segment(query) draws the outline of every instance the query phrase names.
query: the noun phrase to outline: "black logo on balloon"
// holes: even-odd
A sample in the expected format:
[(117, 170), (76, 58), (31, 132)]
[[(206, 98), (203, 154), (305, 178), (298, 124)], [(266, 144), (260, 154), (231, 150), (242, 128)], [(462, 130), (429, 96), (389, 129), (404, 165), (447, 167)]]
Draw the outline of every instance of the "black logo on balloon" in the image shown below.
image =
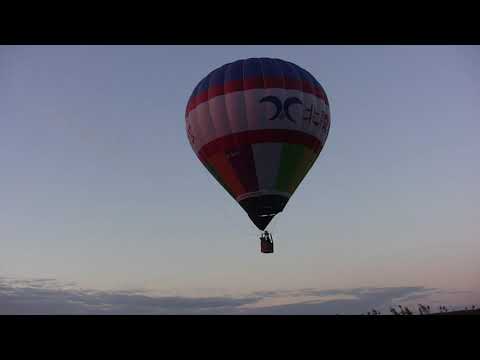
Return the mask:
[[(274, 96), (267, 96), (260, 99), (260, 103), (266, 102), (270, 102), (275, 106), (276, 110), (272, 117), (268, 120), (274, 120), (278, 118), (280, 119), (287, 118), (290, 122), (297, 123), (292, 117), (290, 113), (290, 106), (296, 104), (300, 105), (304, 105), (300, 99), (296, 97), (290, 97), (286, 99), (283, 103), (278, 97)], [(328, 113), (322, 110), (318, 111), (318, 109), (312, 104), (308, 106), (305, 105), (303, 109), (303, 115), (302, 119), (306, 124), (312, 125), (312, 124), (316, 127), (320, 126), (324, 132), (327, 132), (329, 127), (329, 118)]]
[(282, 101), (278, 97), (272, 96), (266, 96), (261, 99), (259, 103), (267, 102), (271, 102), (276, 108), (276, 113), (268, 120), (274, 120), (278, 118), (278, 117), (283, 118), (282, 110), (288, 120), (296, 124), (296, 121), (292, 117), (289, 111), (290, 106), (296, 104), (304, 105), (303, 103), (299, 98), (295, 97), (289, 97), (284, 101), (282, 107)]

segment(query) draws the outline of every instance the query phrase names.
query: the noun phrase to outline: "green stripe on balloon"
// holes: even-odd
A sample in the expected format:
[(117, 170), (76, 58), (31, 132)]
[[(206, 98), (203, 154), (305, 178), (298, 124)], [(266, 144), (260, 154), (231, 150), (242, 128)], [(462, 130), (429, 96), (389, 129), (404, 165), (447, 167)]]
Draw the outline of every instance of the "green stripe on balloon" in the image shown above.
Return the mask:
[(288, 192), (291, 196), (295, 191), (313, 165), (318, 155), (319, 154), (301, 144), (284, 144), (282, 151), (279, 175), (277, 181), (277, 191)]
[(309, 171), (316, 159), (317, 155), (314, 151), (304, 146), (303, 147), (303, 154), (302, 158), (298, 160), (298, 163), (296, 167), (294, 176), (292, 177), (292, 181), (290, 184), (289, 190), (290, 194), (294, 193)]
[(276, 185), (276, 189), (281, 192), (290, 192), (291, 185), (296, 177), (295, 173), (298, 162), (303, 159), (304, 153), (304, 146), (297, 144), (283, 144), (282, 150), (280, 164)]

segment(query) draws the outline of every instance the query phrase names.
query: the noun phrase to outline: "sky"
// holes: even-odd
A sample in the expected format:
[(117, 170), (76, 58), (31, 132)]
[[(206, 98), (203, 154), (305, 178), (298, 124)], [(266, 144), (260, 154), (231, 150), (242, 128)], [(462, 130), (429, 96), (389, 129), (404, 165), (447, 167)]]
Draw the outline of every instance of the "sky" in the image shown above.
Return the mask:
[[(480, 304), (480, 188), (480, 141), (480, 46), (192, 46), (0, 46), (0, 180), (0, 313), (87, 313), (104, 311), (118, 313), (363, 313), (375, 306), (386, 310), (391, 304), (411, 301), (458, 306)], [(276, 254), (263, 256), (259, 250), (258, 231), (241, 208), (199, 162), (191, 148), (185, 132), (185, 105), (196, 84), (209, 72), (226, 63), (248, 57), (271, 57), (291, 61), (309, 71), (322, 85), (330, 101), (331, 129), (322, 153), (285, 208), (272, 223)]]

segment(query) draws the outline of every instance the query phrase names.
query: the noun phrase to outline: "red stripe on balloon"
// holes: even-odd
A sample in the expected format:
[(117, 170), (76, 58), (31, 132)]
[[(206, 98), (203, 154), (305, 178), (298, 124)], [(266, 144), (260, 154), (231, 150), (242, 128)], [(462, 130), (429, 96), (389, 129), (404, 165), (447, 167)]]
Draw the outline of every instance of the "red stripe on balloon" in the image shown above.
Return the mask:
[(211, 156), (205, 161), (201, 161), (210, 166), (217, 172), (217, 174), (221, 179), (230, 189), (235, 197), (247, 192), (244, 186), (240, 181), (232, 165), (224, 152), (218, 152)]
[(249, 78), (244, 80), (243, 85), (243, 90), (248, 90), (253, 89), (264, 88), (265, 86), (264, 80), (263, 77), (252, 77), (254, 78)]
[(252, 149), (250, 145), (240, 145), (235, 149), (235, 153), (228, 153), (229, 161), (236, 174), (238, 179), (241, 183), (247, 192), (251, 192), (258, 191), (258, 182), (257, 178), (254, 158)]
[(208, 101), (214, 97), (238, 91), (266, 88), (281, 88), (297, 90), (312, 94), (320, 98), (328, 105), (328, 100), (325, 93), (322, 88), (320, 88), (308, 81), (281, 77), (256, 77), (243, 80), (234, 80), (221, 85), (214, 86), (192, 98), (190, 100), (187, 105), (186, 112), (186, 116), (196, 107), (202, 103)]
[(266, 129), (262, 130), (246, 131), (225, 136), (214, 140), (204, 145), (200, 150), (198, 154), (199, 157), (206, 160), (216, 153), (220, 151), (226, 152), (233, 151), (240, 146), (262, 143), (279, 143), (300, 144), (305, 146), (318, 153), (321, 150), (322, 146), (321, 142), (315, 137), (300, 131), (277, 129)]

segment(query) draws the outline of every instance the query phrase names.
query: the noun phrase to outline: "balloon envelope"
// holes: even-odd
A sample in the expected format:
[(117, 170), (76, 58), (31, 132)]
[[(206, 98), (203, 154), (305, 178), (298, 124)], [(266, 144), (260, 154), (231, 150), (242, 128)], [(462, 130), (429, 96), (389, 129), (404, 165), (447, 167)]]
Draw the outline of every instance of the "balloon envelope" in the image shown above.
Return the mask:
[(202, 163), (224, 188), (242, 207), (259, 230), (264, 230), (275, 215), (283, 210), (288, 201), (319, 155), (325, 143), (330, 127), (330, 113), (328, 99), (321, 85), (311, 74), (293, 63), (277, 59), (263, 58), (251, 58), (227, 64), (213, 71), (197, 84), (188, 102), (185, 115), (187, 136), (194, 151)]

